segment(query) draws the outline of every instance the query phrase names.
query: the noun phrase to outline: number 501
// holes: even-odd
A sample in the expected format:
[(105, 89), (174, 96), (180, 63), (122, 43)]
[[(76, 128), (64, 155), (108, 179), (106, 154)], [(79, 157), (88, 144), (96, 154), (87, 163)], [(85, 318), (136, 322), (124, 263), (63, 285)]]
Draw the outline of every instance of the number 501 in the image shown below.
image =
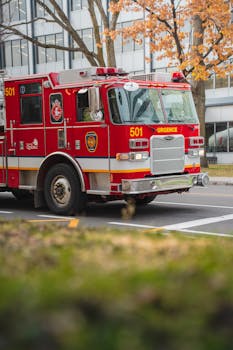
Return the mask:
[(141, 127), (131, 127), (130, 130), (130, 137), (142, 137), (143, 135), (143, 128)]

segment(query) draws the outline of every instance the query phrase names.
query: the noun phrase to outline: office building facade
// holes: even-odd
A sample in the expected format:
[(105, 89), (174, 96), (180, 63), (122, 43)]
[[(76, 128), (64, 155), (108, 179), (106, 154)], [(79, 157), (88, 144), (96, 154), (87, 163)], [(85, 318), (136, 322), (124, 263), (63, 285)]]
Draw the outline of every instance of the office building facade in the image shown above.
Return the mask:
[[(0, 68), (5, 69), (8, 75), (13, 76), (24, 75), (68, 69), (86, 67), (90, 65), (82, 53), (65, 51), (49, 48), (36, 47), (30, 42), (15, 35), (7, 35), (2, 38), (0, 54)], [(230, 75), (224, 79), (210, 79), (206, 84), (206, 140), (207, 154), (219, 163), (233, 163), (233, 79)], [(26, 34), (47, 44), (51, 43), (61, 46), (72, 47), (73, 43), (68, 33), (61, 28), (57, 23), (46, 22), (40, 19), (46, 16), (46, 11), (37, 4), (35, 0), (12, 0), (5, 5), (1, 15), (1, 20), (5, 23), (20, 24), (20, 30)], [(124, 44), (121, 37), (117, 37), (115, 44), (116, 61), (118, 66), (133, 74), (143, 74), (158, 70), (166, 70), (166, 62), (157, 61), (154, 56), (150, 62), (145, 59), (150, 56), (149, 47), (145, 39), (140, 46), (130, 39)], [(89, 49), (94, 50), (95, 46), (92, 22), (87, 8), (88, 4), (88, 0), (56, 0), (69, 19), (75, 29), (83, 39)], [(142, 12), (133, 13), (121, 13), (118, 22), (118, 28), (128, 26), (135, 20), (140, 20), (146, 15)], [(102, 2), (106, 12), (108, 7), (109, 0), (103, 0)], [(99, 21), (100, 31), (103, 31), (103, 24), (99, 15)], [(47, 5), (50, 3), (44, 0)]]

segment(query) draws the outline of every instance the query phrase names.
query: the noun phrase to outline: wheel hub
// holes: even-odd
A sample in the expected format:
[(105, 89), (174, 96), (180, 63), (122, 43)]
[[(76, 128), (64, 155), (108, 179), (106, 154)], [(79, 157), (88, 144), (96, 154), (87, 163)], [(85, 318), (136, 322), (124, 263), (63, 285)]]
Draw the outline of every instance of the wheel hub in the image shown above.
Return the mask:
[(51, 188), (52, 196), (57, 203), (57, 204), (62, 205), (67, 205), (69, 202), (71, 194), (71, 189), (69, 181), (68, 182), (67, 178), (59, 176), (60, 177), (56, 177), (53, 182)]

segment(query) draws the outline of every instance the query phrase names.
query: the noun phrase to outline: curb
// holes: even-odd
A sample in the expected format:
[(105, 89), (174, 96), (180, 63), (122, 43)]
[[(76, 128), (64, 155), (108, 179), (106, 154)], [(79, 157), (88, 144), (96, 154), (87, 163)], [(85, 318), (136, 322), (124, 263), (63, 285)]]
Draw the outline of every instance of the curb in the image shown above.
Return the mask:
[(213, 178), (210, 177), (210, 180), (209, 184), (214, 185), (228, 185), (233, 186), (233, 178), (224, 178), (218, 177), (220, 178), (215, 177), (211, 177)]

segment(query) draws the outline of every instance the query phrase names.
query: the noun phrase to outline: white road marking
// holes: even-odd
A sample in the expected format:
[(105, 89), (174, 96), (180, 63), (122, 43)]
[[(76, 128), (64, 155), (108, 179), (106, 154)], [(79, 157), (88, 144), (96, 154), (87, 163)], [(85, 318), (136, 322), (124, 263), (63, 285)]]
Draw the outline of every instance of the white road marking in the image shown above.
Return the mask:
[(52, 215), (38, 215), (36, 216), (41, 217), (55, 219), (63, 219), (70, 220), (75, 218), (76, 217), (66, 216), (62, 216), (56, 215), (58, 216)]
[[(131, 227), (140, 228), (151, 229), (151, 231), (150, 232), (155, 234), (160, 233), (161, 233), (161, 230), (164, 229), (166, 230), (166, 227), (161, 226), (159, 227), (151, 226), (147, 225), (133, 224), (122, 222), (108, 222), (109, 224), (114, 225)], [(183, 229), (179, 229), (179, 231), (185, 234), (195, 234), (213, 236), (222, 237), (226, 237), (233, 238), (233, 234), (216, 233), (212, 232), (199, 231), (193, 230)], [(170, 227), (169, 231), (177, 231), (177, 229), (171, 229)], [(154, 228), (154, 232), (153, 230)]]
[(132, 227), (143, 228), (154, 229), (157, 227), (153, 226), (145, 225), (138, 224), (134, 224), (123, 222), (109, 222), (107, 223), (111, 225), (126, 226)]
[(202, 231), (190, 230), (178, 230), (183, 233), (187, 233), (204, 235), (215, 236), (228, 237), (233, 238), (233, 234), (224, 234), (209, 232)]
[(213, 217), (201, 219), (194, 220), (176, 224), (168, 225), (163, 226), (164, 229), (171, 230), (179, 230), (196, 226), (200, 226), (209, 224), (214, 223), (230, 220), (233, 220), (233, 214), (228, 214), (230, 215), (224, 215), (217, 217)]
[(13, 214), (13, 212), (9, 211), (0, 211), (0, 214)]
[(233, 209), (233, 206), (221, 206), (215, 205), (203, 204), (199, 204), (179, 202), (175, 202), (157, 201), (155, 199), (154, 203), (157, 204), (165, 204), (174, 205), (183, 206), (200, 207), (216, 208), (229, 209)]

